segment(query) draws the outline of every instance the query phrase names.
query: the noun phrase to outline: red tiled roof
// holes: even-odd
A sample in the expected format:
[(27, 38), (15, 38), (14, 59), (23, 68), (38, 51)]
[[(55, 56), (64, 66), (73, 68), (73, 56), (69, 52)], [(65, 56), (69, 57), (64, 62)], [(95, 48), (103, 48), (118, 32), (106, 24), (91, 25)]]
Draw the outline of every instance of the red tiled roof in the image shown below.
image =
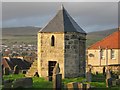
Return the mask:
[(89, 47), (87, 48), (90, 49), (97, 49), (102, 48), (106, 49), (104, 48), (113, 49), (120, 49), (120, 30), (119, 30), (115, 32), (101, 40), (97, 42)]

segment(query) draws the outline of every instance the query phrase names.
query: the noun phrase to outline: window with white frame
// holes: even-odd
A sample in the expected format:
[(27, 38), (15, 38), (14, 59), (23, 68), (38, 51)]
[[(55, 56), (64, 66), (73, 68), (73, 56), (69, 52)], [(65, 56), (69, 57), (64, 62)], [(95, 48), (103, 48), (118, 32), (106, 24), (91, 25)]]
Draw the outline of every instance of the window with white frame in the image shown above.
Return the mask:
[(100, 59), (105, 59), (104, 52), (103, 48), (102, 50), (101, 48), (100, 55)]
[(111, 49), (111, 59), (115, 59), (115, 50)]

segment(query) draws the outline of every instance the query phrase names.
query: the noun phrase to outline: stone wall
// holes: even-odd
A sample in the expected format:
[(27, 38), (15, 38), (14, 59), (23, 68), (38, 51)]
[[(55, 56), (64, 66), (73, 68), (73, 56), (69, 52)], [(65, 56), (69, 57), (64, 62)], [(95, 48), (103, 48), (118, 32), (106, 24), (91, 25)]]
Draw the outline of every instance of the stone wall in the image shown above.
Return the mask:
[[(70, 32), (68, 33), (38, 33), (38, 72), (40, 76), (45, 77), (49, 75), (48, 72), (48, 62), (51, 61), (57, 61), (59, 63), (60, 67), (60, 73), (62, 74), (62, 78), (69, 77), (76, 77), (81, 76), (85, 74), (85, 35), (78, 33), (74, 33)], [(54, 36), (55, 38), (55, 46), (51, 46), (51, 37)]]
[(65, 77), (77, 77), (85, 74), (85, 35), (79, 34), (81, 33), (77, 33), (73, 32), (75, 33), (65, 33)]
[[(103, 68), (105, 67), (107, 70), (107, 67), (105, 66), (96, 66), (92, 66), (91, 70), (93, 74), (94, 73), (95, 75), (96, 72), (101, 73), (103, 73)], [(120, 70), (120, 65), (110, 65), (112, 66), (108, 66), (108, 70), (109, 69), (113, 71), (114, 72), (119, 72)]]
[[(49, 75), (48, 72), (48, 61), (57, 61), (59, 63), (61, 71), (60, 69), (60, 73), (62, 73), (62, 77), (64, 78), (64, 33), (39, 33), (38, 36), (38, 71), (40, 76), (45, 77)], [(51, 46), (51, 40), (52, 34), (55, 38), (55, 46)]]
[[(111, 49), (106, 50), (105, 48), (103, 54), (104, 52), (104, 59), (100, 59), (100, 50), (98, 49), (89, 49), (87, 50), (88, 52), (88, 65), (97, 66), (103, 65), (107, 65), (108, 63), (108, 65), (115, 64), (120, 64), (120, 49), (113, 49), (115, 52), (115, 58), (113, 59), (111, 59)], [(90, 55), (91, 53), (92, 55), (93, 56)], [(109, 54), (106, 54), (107, 53)]]

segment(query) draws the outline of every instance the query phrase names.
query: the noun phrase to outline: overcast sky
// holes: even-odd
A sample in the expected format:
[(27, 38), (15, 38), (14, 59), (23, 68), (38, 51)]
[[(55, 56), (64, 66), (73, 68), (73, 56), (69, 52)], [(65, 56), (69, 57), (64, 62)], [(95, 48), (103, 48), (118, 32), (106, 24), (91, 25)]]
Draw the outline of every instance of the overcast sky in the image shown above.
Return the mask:
[(2, 5), (2, 26), (5, 27), (12, 27), (29, 26), (33, 26), (42, 27), (45, 25), (53, 18), (60, 8), (61, 4), (63, 4), (65, 8), (68, 12), (79, 25), (82, 29), (83, 28), (86, 32), (103, 30), (117, 27), (118, 25), (118, 3), (116, 2), (75, 2), (77, 3), (73, 2), (61, 3), (53, 2), (49, 3), (47, 2), (41, 3), (43, 2), (3, 2)]

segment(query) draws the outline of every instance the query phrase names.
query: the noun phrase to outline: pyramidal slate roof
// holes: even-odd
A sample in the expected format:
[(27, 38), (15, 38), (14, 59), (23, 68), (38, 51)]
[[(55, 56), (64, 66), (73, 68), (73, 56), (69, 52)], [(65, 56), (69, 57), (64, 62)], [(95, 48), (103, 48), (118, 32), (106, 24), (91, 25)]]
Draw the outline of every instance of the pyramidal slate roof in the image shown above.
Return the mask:
[(42, 28), (39, 32), (78, 32), (86, 34), (86, 33), (74, 20), (68, 13), (63, 6), (61, 8), (56, 15), (46, 26)]

